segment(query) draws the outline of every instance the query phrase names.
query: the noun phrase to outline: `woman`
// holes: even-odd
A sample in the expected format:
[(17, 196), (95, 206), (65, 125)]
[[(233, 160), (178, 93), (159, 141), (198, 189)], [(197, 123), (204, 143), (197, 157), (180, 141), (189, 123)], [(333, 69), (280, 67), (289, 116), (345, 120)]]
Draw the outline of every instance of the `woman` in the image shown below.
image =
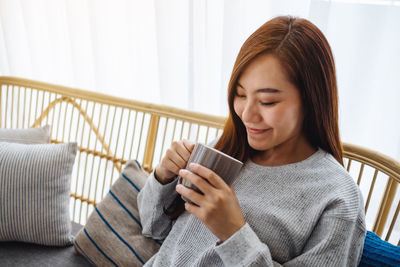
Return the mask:
[[(229, 84), (228, 95), (230, 114), (222, 135), (214, 147), (246, 163), (230, 188), (220, 177), (207, 168), (197, 165), (190, 165), (190, 171), (183, 170), (194, 146), (188, 141), (175, 142), (150, 177), (138, 197), (139, 209), (144, 235), (165, 241), (158, 252), (145, 264), (151, 266), (357, 266), (361, 256), (366, 231), (362, 196), (357, 186), (343, 167), (341, 142), (339, 137), (337, 88), (333, 56), (329, 44), (319, 29), (307, 20), (289, 17), (277, 17), (264, 24), (245, 41), (237, 57)], [(163, 207), (177, 201), (182, 195), (193, 203), (185, 203), (180, 213), (173, 219), (170, 212), (164, 212)], [(202, 195), (177, 183), (176, 175), (180, 175), (199, 188)]]

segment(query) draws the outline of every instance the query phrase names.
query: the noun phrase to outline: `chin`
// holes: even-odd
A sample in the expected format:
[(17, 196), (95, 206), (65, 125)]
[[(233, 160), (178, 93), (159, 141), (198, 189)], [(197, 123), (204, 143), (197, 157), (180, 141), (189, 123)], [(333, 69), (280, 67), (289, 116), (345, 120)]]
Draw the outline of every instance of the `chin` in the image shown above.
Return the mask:
[(265, 151), (269, 149), (274, 146), (268, 144), (263, 143), (265, 144), (263, 144), (259, 142), (253, 142), (249, 140), (248, 139), (249, 146), (253, 149), (259, 151)]

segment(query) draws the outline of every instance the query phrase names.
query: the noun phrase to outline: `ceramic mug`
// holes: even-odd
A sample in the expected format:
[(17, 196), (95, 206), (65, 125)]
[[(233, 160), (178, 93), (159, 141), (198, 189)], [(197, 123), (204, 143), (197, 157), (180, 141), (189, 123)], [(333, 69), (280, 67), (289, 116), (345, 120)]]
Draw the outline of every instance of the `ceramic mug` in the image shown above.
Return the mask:
[[(223, 179), (228, 185), (232, 184), (236, 176), (239, 172), (243, 164), (242, 162), (222, 152), (204, 144), (197, 142), (186, 165), (186, 169), (189, 170), (189, 164), (193, 162), (201, 165), (208, 168), (213, 171)], [(178, 183), (181, 184), (198, 192), (201, 193), (199, 189), (188, 181), (179, 176), (178, 177)], [(187, 200), (182, 195), (182, 199)]]

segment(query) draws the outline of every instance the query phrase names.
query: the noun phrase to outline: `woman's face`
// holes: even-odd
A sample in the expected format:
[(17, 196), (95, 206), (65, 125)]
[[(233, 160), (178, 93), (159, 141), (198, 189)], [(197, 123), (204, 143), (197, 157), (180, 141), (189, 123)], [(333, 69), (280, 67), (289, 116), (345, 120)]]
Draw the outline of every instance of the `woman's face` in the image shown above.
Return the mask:
[(304, 140), (302, 137), (303, 112), (301, 98), (298, 88), (290, 82), (285, 71), (277, 58), (270, 54), (264, 54), (255, 58), (243, 71), (238, 80), (236, 87), (236, 93), (234, 99), (234, 110), (241, 119), (247, 131), (248, 141), (249, 145), (255, 150), (264, 151), (275, 150), (295, 145), (300, 140)]

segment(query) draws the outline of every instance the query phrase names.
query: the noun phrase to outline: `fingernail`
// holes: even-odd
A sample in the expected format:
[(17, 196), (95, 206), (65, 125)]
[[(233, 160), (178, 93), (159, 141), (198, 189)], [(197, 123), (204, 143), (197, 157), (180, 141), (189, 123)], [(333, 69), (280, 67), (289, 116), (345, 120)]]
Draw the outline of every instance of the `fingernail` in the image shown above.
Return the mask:
[(190, 163), (190, 167), (193, 168), (195, 168), (199, 165), (196, 163)]
[(183, 175), (184, 174), (186, 170), (184, 169), (180, 169), (179, 172), (180, 175)]

